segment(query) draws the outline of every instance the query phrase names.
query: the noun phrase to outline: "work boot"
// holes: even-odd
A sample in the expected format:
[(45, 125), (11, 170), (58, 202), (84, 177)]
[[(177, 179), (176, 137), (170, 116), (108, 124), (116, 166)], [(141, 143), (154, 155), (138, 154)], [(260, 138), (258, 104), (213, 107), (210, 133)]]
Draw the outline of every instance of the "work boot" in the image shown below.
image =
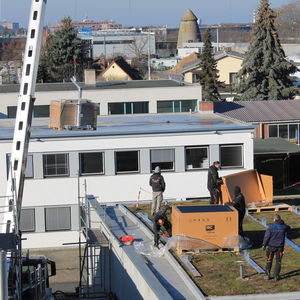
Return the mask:
[(270, 274), (268, 271), (266, 271), (264, 277), (265, 280), (270, 280), (271, 279)]
[(278, 281), (282, 279), (280, 275), (276, 275), (274, 278), (275, 281)]

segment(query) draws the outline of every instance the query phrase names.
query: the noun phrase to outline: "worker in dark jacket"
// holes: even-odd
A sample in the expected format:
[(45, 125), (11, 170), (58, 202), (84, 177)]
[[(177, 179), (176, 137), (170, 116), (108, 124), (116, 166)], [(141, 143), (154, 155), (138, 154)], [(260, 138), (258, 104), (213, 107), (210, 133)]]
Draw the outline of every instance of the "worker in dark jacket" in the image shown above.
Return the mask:
[(157, 166), (156, 168), (155, 166), (154, 174), (151, 175), (149, 184), (152, 188), (152, 198), (151, 215), (159, 211), (161, 203), (163, 199), (163, 192), (165, 191), (165, 187), (166, 187), (164, 179), (162, 175), (161, 176), (161, 171), (159, 166)]
[(172, 235), (172, 229), (171, 224), (168, 219), (166, 214), (168, 210), (171, 210), (171, 207), (167, 205), (162, 209), (154, 214), (153, 224), (154, 236), (154, 246), (157, 247), (158, 247), (159, 235), (159, 233), (163, 226), (164, 230), (164, 232), (165, 230), (170, 238)]
[(290, 227), (284, 223), (279, 214), (274, 214), (274, 222), (267, 229), (264, 236), (263, 243), (263, 249), (266, 250), (267, 261), (266, 266), (266, 274), (265, 278), (269, 280), (270, 276), (271, 269), (274, 256), (275, 256), (276, 261), (274, 273), (274, 278), (276, 281), (280, 279), (281, 261), (284, 253), (284, 249), (285, 239), (287, 233), (290, 229)]
[(219, 204), (221, 192), (220, 191), (220, 185), (223, 183), (221, 178), (219, 176), (218, 171), (220, 168), (220, 163), (219, 161), (215, 161), (212, 166), (209, 167), (208, 172), (208, 176), (207, 187), (210, 193), (210, 204)]
[(238, 213), (238, 219), (239, 231), (239, 235), (243, 237), (244, 236), (243, 227), (243, 220), (245, 215), (246, 209), (245, 200), (243, 195), (239, 186), (236, 186), (234, 190), (234, 194), (235, 196), (234, 201), (226, 203), (227, 204), (237, 209)]

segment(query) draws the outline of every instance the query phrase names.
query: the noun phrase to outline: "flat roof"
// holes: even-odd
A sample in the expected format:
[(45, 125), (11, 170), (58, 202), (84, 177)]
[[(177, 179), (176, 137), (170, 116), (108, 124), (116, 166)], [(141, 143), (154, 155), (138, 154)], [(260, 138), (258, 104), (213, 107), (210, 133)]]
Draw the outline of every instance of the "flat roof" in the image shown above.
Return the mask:
[[(92, 90), (115, 89), (145, 88), (174, 87), (191, 86), (172, 80), (131, 80), (129, 81), (113, 81), (97, 82), (96, 85), (87, 85), (84, 83), (80, 83), (84, 91), (85, 90)], [(36, 92), (61, 91), (74, 91), (78, 89), (70, 81), (65, 83), (52, 83), (36, 84)], [(20, 84), (9, 84), (5, 85), (0, 85), (0, 93), (18, 93), (20, 88)]]
[[(39, 118), (33, 119), (31, 131), (31, 138), (51, 138), (84, 137), (131, 135), (164, 134), (201, 132), (218, 131), (252, 130), (256, 127), (247, 125), (221, 117), (212, 113), (203, 114), (199, 113), (189, 114), (191, 113), (184, 113), (182, 114), (160, 114), (109, 116), (98, 117), (97, 130), (55, 130), (48, 128), (49, 118)], [(0, 140), (7, 140), (12, 139), (15, 119), (0, 119)]]
[(300, 147), (297, 145), (286, 140), (282, 138), (268, 138), (264, 139), (254, 139), (254, 154), (281, 154), (296, 153), (300, 153)]

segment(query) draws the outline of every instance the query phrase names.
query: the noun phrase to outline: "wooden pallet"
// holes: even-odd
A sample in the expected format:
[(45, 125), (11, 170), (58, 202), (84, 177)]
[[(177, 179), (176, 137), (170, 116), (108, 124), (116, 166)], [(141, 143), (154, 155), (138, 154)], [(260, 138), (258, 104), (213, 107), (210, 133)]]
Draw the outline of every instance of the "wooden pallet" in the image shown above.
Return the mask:
[(269, 212), (289, 211), (293, 211), (292, 206), (291, 206), (287, 204), (278, 204), (280, 205), (275, 205), (259, 207), (248, 207), (248, 212), (251, 213)]
[(207, 249), (198, 248), (190, 249), (176, 248), (178, 255), (182, 255), (184, 253), (182, 252), (188, 253), (197, 254), (210, 252), (208, 253), (217, 253), (232, 252), (236, 253), (240, 252), (240, 248), (238, 247), (235, 248), (225, 248)]

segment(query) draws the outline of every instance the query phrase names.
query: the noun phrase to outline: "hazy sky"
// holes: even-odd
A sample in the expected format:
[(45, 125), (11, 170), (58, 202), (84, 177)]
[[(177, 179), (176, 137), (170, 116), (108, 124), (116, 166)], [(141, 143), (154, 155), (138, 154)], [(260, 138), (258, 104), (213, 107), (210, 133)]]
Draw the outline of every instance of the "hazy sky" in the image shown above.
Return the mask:
[[(178, 26), (180, 19), (187, 8), (190, 8), (204, 24), (220, 23), (227, 22), (251, 22), (253, 11), (259, 4), (260, 0), (158, 0), (57, 0), (48, 0), (45, 24), (55, 24), (65, 16), (71, 16), (73, 20), (81, 20), (87, 17), (92, 20), (101, 20), (110, 19), (123, 24), (136, 26), (141, 25), (161, 25)], [(0, 19), (20, 22), (22, 26), (27, 26), (29, 12), (31, 0), (0, 0)], [(275, 8), (288, 3), (290, 0), (270, 0), (271, 6)]]

